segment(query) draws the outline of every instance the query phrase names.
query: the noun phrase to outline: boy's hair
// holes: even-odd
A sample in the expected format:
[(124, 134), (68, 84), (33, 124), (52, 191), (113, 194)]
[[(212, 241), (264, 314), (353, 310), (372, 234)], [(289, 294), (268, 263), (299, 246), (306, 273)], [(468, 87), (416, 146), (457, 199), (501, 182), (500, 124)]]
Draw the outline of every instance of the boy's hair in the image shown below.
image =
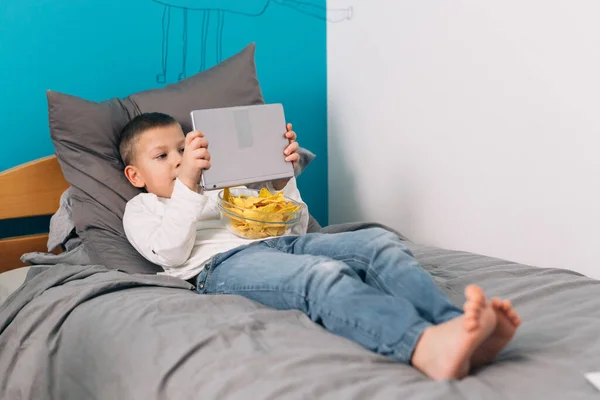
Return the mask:
[(121, 132), (119, 146), (119, 150), (122, 161), (126, 165), (130, 165), (133, 161), (135, 157), (134, 150), (135, 141), (145, 132), (151, 129), (170, 126), (178, 123), (176, 119), (167, 114), (156, 112), (146, 113), (137, 116), (127, 123)]

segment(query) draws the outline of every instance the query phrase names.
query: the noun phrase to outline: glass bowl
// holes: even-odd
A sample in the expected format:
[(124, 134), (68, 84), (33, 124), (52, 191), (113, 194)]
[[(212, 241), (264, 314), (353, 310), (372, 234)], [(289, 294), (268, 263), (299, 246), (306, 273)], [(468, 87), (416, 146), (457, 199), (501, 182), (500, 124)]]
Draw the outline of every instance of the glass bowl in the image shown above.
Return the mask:
[[(289, 204), (301, 207), (297, 211), (287, 212), (275, 212), (261, 211), (260, 208), (256, 209), (249, 209), (225, 200), (223, 190), (218, 193), (218, 206), (222, 220), (227, 228), (238, 237), (250, 239), (262, 239), (290, 234), (294, 226), (299, 222), (302, 211), (302, 204), (284, 196), (285, 201)], [(255, 190), (244, 188), (231, 188), (230, 191), (231, 196), (244, 198), (251, 197), (258, 197), (259, 192)]]

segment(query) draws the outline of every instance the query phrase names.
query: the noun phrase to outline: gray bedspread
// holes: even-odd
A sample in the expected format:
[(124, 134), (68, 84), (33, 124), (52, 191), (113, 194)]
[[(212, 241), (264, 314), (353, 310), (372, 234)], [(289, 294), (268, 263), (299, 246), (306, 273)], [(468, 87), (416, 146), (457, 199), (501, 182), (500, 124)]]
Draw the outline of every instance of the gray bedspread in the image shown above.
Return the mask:
[(237, 296), (202, 296), (195, 294), (187, 283), (176, 279), (158, 276), (133, 276), (95, 266), (58, 265), (34, 276), (0, 307), (0, 399), (241, 399), (476, 399), (600, 399), (600, 392), (584, 379), (585, 372), (600, 371), (600, 283), (569, 271), (535, 268), (472, 254), (410, 244), (419, 260), (456, 304), (462, 303), (464, 286), (472, 282), (480, 284), (490, 294), (510, 298), (525, 320), (518, 334), (494, 364), (459, 382), (432, 382), (413, 369), (369, 352), (349, 341), (330, 334), (299, 312), (273, 310)]

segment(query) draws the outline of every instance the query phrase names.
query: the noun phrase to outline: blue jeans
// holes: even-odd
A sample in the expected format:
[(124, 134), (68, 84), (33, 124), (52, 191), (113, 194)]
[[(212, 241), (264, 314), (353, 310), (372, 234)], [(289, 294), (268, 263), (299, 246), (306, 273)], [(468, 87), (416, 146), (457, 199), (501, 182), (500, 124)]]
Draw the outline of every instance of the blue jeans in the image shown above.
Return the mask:
[(435, 284), (429, 274), (420, 266), (406, 246), (391, 232), (381, 229), (370, 229), (338, 234), (313, 234), (276, 238), (240, 247), (218, 255), (208, 262), (196, 278), (196, 291), (202, 294), (230, 294), (239, 295), (279, 310), (299, 309), (331, 332), (354, 341), (372, 351), (404, 363), (410, 363), (415, 346), (424, 329), (433, 324), (439, 324), (462, 315), (462, 310), (454, 306)]

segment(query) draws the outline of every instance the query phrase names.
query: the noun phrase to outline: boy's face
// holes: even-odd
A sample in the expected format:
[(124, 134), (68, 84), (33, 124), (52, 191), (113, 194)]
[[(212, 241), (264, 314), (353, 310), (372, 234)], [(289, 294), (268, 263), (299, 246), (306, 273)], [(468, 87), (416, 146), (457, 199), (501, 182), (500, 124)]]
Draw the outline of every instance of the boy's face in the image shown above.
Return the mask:
[(170, 126), (151, 129), (141, 134), (134, 144), (132, 165), (128, 165), (125, 169), (125, 174), (129, 181), (136, 187), (141, 188), (145, 187), (147, 192), (152, 193), (160, 197), (170, 198), (172, 194), (176, 177), (178, 176), (181, 165), (185, 139), (184, 133), (178, 123)]

